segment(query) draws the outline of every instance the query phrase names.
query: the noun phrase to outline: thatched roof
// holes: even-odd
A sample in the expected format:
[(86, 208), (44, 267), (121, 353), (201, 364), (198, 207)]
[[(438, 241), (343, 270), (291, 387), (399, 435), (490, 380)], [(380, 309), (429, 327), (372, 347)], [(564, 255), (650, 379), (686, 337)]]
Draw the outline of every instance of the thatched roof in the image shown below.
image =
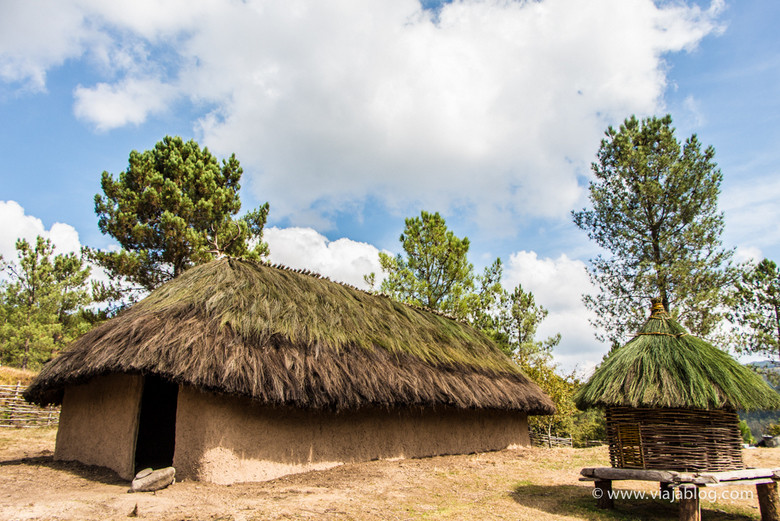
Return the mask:
[(25, 394), (28, 400), (43, 404), (60, 402), (66, 385), (111, 372), (155, 374), (169, 380), (221, 393), (248, 396), (264, 404), (340, 410), (365, 406), (445, 406), (515, 410), (547, 415), (555, 410), (551, 400), (484, 335), (464, 323), (312, 275), (242, 260), (221, 259), (193, 268), (159, 288), (131, 308), (80, 337), (63, 354), (48, 364)]
[(669, 408), (755, 410), (780, 408), (780, 395), (766, 384), (759, 375), (738, 363), (733, 357), (709, 343), (690, 334), (664, 311), (663, 306), (654, 306), (651, 316), (632, 340), (612, 352), (603, 362), (574, 399), (580, 409), (596, 406), (658, 407)]

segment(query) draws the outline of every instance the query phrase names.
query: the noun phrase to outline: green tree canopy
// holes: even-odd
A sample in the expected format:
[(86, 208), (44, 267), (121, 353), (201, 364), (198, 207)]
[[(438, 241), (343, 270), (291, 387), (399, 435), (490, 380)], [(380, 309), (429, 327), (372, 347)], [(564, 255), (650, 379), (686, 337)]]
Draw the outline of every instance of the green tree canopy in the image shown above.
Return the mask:
[(780, 361), (780, 271), (774, 261), (765, 258), (760, 263), (745, 270), (735, 292), (733, 311), (729, 319), (741, 327), (737, 337), (737, 347), (741, 352), (766, 354)]
[(552, 358), (551, 350), (560, 343), (561, 337), (560, 333), (543, 340), (537, 340), (536, 335), (538, 327), (548, 314), (548, 310), (541, 305), (537, 305), (533, 293), (524, 291), (520, 284), (511, 293), (507, 293), (502, 318), (503, 327), (512, 353), (517, 362), (524, 367), (548, 364)]
[(406, 257), (399, 254), (395, 257), (380, 252), (380, 264), (387, 277), (382, 283), (380, 289), (397, 300), (463, 317), (469, 312), (465, 298), (474, 286), (473, 266), (467, 259), (469, 244), (468, 238), (459, 238), (447, 228), (445, 220), (437, 212), (433, 214), (423, 211), (419, 217), (407, 218), (405, 222), (405, 229), (400, 238)]
[(556, 405), (556, 413), (548, 416), (535, 416), (529, 419), (531, 430), (548, 435), (562, 436), (571, 434), (577, 412), (573, 399), (579, 383), (573, 374), (561, 376), (557, 371), (558, 367), (553, 358), (552, 349), (561, 341), (561, 335), (557, 334), (544, 340), (536, 339), (537, 329), (549, 312), (542, 306), (537, 304), (532, 293), (526, 291), (519, 285), (510, 293), (506, 293), (500, 321), (513, 359), (533, 381), (537, 383)]
[(666, 309), (692, 332), (700, 336), (710, 335), (723, 315), (719, 310), (725, 298), (725, 289), (736, 274), (730, 262), (734, 251), (722, 249), (720, 239), (724, 223), (723, 214), (716, 209), (722, 175), (714, 161), (714, 150), (711, 146), (703, 150), (696, 136), (690, 136), (683, 145), (676, 139), (671, 116), (638, 120), (632, 116), (617, 129), (609, 127), (598, 151), (597, 161), (592, 166), (595, 179), (589, 185), (589, 196), (592, 208), (572, 213), (575, 224), (587, 232), (588, 236), (607, 252), (591, 260), (590, 277), (599, 290), (597, 294), (584, 296), (585, 305), (596, 314), (595, 326), (606, 333), (599, 337), (620, 345), (627, 335), (637, 330), (645, 320), (647, 303), (653, 297), (660, 297)]
[(262, 234), (269, 208), (268, 203), (240, 218), (235, 218), (241, 207), (239, 192), (242, 169), (234, 155), (220, 164), (207, 148), (202, 148), (193, 140), (185, 142), (179, 137), (166, 137), (151, 150), (130, 153), (128, 168), (116, 178), (103, 171), (101, 184), (104, 195), (95, 195), (95, 209), (100, 230), (116, 239), (124, 249), (118, 252), (92, 251), (93, 258), (113, 276), (121, 277), (146, 290), (151, 290), (195, 264), (205, 262), (219, 255), (254, 258), (267, 254), (267, 245), (262, 242)]
[(93, 315), (84, 309), (94, 301), (88, 280), (90, 269), (82, 257), (72, 253), (55, 255), (51, 242), (38, 236), (33, 246), (23, 239), (17, 240), (18, 263), (4, 264), (3, 269), (9, 278), (0, 286), (0, 313), (3, 319), (0, 325), (1, 358), (3, 363), (23, 368), (35, 369), (75, 338), (88, 330), (91, 325)]
[[(423, 211), (420, 216), (405, 220), (406, 228), (400, 239), (407, 256), (380, 254), (380, 263), (387, 276), (380, 289), (397, 300), (446, 312), (468, 322), (491, 337), (554, 401), (558, 410), (556, 415), (532, 418), (529, 423), (536, 431), (561, 435), (570, 433), (577, 412), (572, 399), (579, 383), (573, 375), (561, 376), (556, 373), (557, 367), (552, 358), (552, 349), (561, 341), (560, 333), (541, 341), (536, 338), (538, 326), (547, 315), (547, 310), (536, 303), (533, 295), (518, 285), (510, 294), (502, 287), (503, 267), (500, 257), (485, 268), (483, 274), (474, 277), (473, 267), (467, 260), (469, 238), (458, 238), (448, 229), (444, 220), (437, 212), (433, 214)], [(373, 287), (376, 278), (373, 273), (366, 277), (366, 282)]]
[(508, 336), (505, 325), (505, 309), (507, 305), (507, 294), (501, 283), (503, 276), (503, 263), (499, 257), (493, 263), (485, 268), (483, 273), (475, 278), (474, 291), (465, 295), (463, 308), (467, 310), (466, 319), (476, 328), (482, 331), (492, 338), (507, 354), (511, 354)]

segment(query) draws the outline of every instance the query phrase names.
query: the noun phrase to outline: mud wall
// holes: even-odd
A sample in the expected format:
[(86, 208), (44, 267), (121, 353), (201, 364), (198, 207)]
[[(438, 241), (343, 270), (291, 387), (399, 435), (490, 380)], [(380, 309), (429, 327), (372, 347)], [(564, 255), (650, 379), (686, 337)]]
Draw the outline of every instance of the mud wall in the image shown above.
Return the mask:
[(304, 471), (329, 468), (343, 463), (390, 458), (407, 458), (505, 449), (510, 446), (529, 444), (527, 419), (524, 413), (491, 411), (467, 411), (447, 409), (427, 410), (420, 408), (389, 411), (382, 409), (370, 409), (345, 413), (313, 412), (287, 408), (274, 408), (259, 406), (245, 399), (219, 396), (183, 386), (179, 392), (174, 463), (178, 478), (198, 479), (223, 484), (245, 481), (259, 481)]
[(107, 467), (117, 472), (121, 478), (131, 480), (134, 475), (134, 457), (143, 379), (137, 375), (114, 374), (95, 378), (82, 385), (66, 387), (65, 391), (56, 442), (55, 460), (73, 460), (88, 464)]

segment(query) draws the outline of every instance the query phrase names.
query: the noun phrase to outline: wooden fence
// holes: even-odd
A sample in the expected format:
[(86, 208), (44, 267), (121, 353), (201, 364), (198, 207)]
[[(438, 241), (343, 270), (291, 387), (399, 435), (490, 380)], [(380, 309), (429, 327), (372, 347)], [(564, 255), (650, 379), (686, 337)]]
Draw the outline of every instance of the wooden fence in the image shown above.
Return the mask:
[(20, 382), (15, 385), (0, 385), (0, 428), (20, 428), (54, 426), (58, 425), (60, 412), (60, 408), (52, 406), (43, 408), (27, 403), (21, 395), (26, 388)]
[(572, 447), (572, 438), (566, 438), (551, 436), (544, 434), (530, 433), (531, 445), (543, 447)]

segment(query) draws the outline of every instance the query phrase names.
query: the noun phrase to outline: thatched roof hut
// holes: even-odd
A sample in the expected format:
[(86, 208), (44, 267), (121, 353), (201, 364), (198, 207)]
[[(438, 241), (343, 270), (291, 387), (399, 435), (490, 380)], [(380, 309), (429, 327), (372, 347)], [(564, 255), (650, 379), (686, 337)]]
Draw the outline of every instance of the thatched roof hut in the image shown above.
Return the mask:
[(780, 395), (768, 386), (761, 377), (715, 346), (690, 334), (656, 302), (647, 321), (631, 341), (611, 352), (574, 399), (579, 408), (605, 407), (611, 462), (614, 467), (691, 471), (708, 470), (713, 471), (743, 468), (737, 410), (780, 409)]
[[(162, 416), (176, 416), (167, 428), (175, 439), (174, 463), (191, 467), (189, 474), (215, 481), (258, 479), (278, 472), (233, 471), (239, 479), (214, 479), (214, 469), (203, 470), (203, 454), (217, 448), (236, 453), (236, 447), (205, 440), (193, 423), (208, 423), (203, 417), (194, 422), (186, 414), (236, 410), (226, 421), (248, 427), (239, 437), (274, 423), (274, 418), (295, 418), (304, 428), (305, 448), (283, 449), (297, 455), (277, 463), (285, 467), (317, 463), (310, 430), (343, 429), (345, 422), (355, 425), (378, 423), (386, 436), (399, 436), (392, 448), (366, 449), (360, 458), (481, 450), (485, 444), (452, 440), (451, 446), (433, 447), (421, 441), (430, 437), (452, 439), (453, 434), (431, 434), (429, 424), (413, 443), (425, 445), (418, 450), (405, 446), (404, 434), (413, 418), (451, 430), (454, 424), (462, 424), (463, 438), (492, 437), (482, 432), (491, 421), (505, 431), (518, 430), (510, 437), (513, 443), (527, 439), (526, 414), (551, 414), (555, 406), (485, 335), (451, 318), (402, 304), (309, 274), (236, 259), (223, 259), (192, 268), (129, 309), (76, 340), (67, 351), (48, 364), (27, 391), (26, 399), (41, 404), (64, 402), (57, 450), (64, 459), (83, 459), (81, 452), (74, 457), (73, 445), (83, 445), (86, 427), (68, 428), (69, 405), (81, 425), (86, 417), (128, 407), (117, 404), (94, 404), (95, 393), (131, 400), (141, 420), (126, 429), (136, 430), (138, 439), (127, 443), (144, 446), (144, 407), (150, 410), (167, 399), (174, 412), (155, 412), (155, 424), (160, 424)], [(138, 450), (113, 465), (126, 475), (139, 455)], [(266, 453), (239, 459), (238, 467), (247, 467), (245, 460), (261, 460), (274, 457)], [(509, 438), (501, 434), (486, 448), (504, 448)], [(199, 455), (187, 448), (193, 436), (198, 437)], [(90, 432), (109, 432), (111, 428), (92, 425)], [(338, 455), (329, 454), (320, 459), (331, 461)], [(356, 442), (340, 433), (346, 444)], [(297, 449), (307, 451), (303, 462)], [(341, 460), (354, 458), (339, 453)]]

